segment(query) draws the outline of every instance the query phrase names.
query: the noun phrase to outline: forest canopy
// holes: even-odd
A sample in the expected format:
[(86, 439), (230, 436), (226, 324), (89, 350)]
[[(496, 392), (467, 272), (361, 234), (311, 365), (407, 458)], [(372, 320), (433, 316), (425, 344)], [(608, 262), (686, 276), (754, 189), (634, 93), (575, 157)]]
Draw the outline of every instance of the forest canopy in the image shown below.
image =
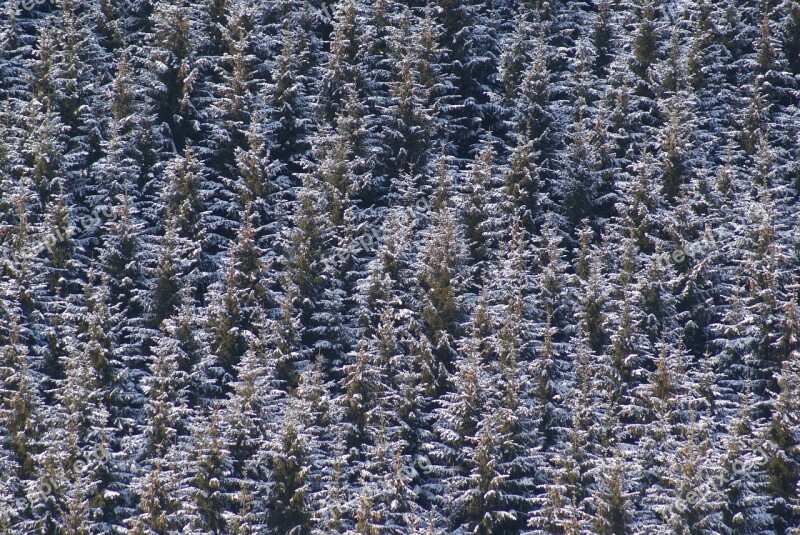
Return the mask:
[(800, 3), (796, 0), (427, 0), (6, 0), (0, 7), (0, 532), (14, 534), (565, 534), (792, 534), (800, 527), (800, 110)]

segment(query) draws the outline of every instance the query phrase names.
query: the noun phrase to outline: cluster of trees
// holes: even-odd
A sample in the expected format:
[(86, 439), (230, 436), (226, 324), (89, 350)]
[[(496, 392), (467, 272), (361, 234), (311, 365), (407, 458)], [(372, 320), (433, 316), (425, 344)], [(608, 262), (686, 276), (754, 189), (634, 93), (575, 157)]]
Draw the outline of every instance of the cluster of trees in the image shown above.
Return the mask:
[[(800, 192), (800, 3), (795, 0), (427, 0), (339, 0), (326, 18), (319, 2), (299, 0), (52, 0), (28, 10), (4, 1), (0, 15), (0, 475), (1, 533), (460, 534), (794, 533), (800, 522), (800, 235), (798, 203)], [(111, 207), (100, 225), (79, 224), (100, 206)]]

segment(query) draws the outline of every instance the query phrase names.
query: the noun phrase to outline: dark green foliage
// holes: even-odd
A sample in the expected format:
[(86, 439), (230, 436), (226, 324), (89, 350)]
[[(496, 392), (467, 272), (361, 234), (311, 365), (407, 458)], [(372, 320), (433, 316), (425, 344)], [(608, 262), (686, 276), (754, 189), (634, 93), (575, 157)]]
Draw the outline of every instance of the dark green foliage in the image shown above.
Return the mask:
[(790, 535), (800, 524), (800, 281), (798, 79), (800, 72), (800, 4), (795, 0), (420, 1), (72, 0), (23, 2), (0, 7), (0, 533), (132, 533), (451, 535), (693, 534)]

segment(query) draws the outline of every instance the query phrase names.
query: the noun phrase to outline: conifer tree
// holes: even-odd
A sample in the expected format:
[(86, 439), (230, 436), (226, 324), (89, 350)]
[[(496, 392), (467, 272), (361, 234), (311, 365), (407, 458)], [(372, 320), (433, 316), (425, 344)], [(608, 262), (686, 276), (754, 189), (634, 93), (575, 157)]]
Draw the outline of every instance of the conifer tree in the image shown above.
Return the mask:
[[(218, 534), (225, 533), (227, 524), (223, 513), (228, 507), (225, 490), (231, 470), (231, 462), (228, 449), (221, 431), (219, 410), (215, 407), (207, 414), (193, 422), (192, 435), (180, 445), (183, 464), (180, 468), (180, 485), (173, 496), (180, 501), (177, 517), (182, 526), (188, 526), (192, 529)], [(196, 410), (195, 417), (200, 416), (201, 412)]]
[(461, 263), (466, 252), (460, 225), (455, 216), (455, 210), (449, 206), (443, 206), (432, 216), (432, 221), (424, 240), (422, 254), (417, 263), (420, 283), (421, 316), (426, 333), (435, 350), (435, 356), (449, 370), (452, 365), (452, 341), (457, 333), (457, 323), (460, 317), (459, 304), (457, 298), (460, 282)]
[(11, 317), (10, 331), (5, 341), (5, 348), (3, 352), (3, 427), (8, 430), (4, 442), (4, 450), (8, 450), (18, 468), (16, 476), (21, 480), (32, 479), (34, 472), (34, 461), (33, 456), (36, 451), (40, 430), (37, 422), (41, 409), (41, 401), (35, 376), (31, 368), (30, 357), (22, 335), (19, 318)]
[(165, 461), (157, 457), (153, 462), (141, 485), (138, 508), (142, 512), (128, 521), (132, 533), (139, 535), (164, 535), (177, 528), (178, 524), (174, 520), (174, 515), (177, 510), (178, 506), (172, 493), (175, 489), (176, 481), (171, 478), (171, 472), (164, 469)]
[(150, 376), (146, 378), (143, 390), (149, 399), (144, 408), (148, 423), (144, 433), (147, 440), (146, 451), (149, 458), (164, 458), (170, 447), (176, 444), (178, 436), (187, 434), (187, 389), (189, 385), (189, 378), (187, 373), (181, 369), (180, 363), (188, 361), (188, 357), (181, 347), (179, 341), (172, 337), (169, 325), (164, 325), (164, 330), (157, 338), (149, 364)]
[(312, 54), (310, 38), (301, 17), (294, 13), (286, 13), (283, 18), (280, 33), (280, 41), (281, 49), (275, 59), (272, 74), (273, 83), (267, 86), (265, 98), (268, 106), (269, 129), (268, 133), (274, 145), (270, 153), (283, 165), (286, 176), (295, 177), (301, 170), (300, 163), (308, 154), (311, 147), (310, 140), (314, 119), (309, 95), (314, 90), (309, 76), (314, 65)]
[(287, 412), (283, 431), (275, 437), (269, 446), (270, 481), (272, 485), (267, 500), (269, 512), (267, 521), (270, 528), (282, 532), (303, 534), (310, 533), (310, 517), (307, 506), (309, 468), (307, 464), (308, 449), (310, 445), (304, 423), (298, 420), (302, 415), (291, 412), (291, 405), (287, 405)]

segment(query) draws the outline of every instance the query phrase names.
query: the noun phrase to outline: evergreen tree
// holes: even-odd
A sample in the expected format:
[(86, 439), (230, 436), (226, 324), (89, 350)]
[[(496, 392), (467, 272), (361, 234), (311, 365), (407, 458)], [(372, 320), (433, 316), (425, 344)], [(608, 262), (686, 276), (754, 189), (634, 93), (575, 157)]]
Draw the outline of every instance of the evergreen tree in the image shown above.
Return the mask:
[[(218, 408), (213, 408), (202, 418), (192, 423), (192, 435), (180, 445), (180, 453), (183, 463), (179, 470), (181, 478), (173, 496), (180, 501), (176, 517), (182, 526), (188, 526), (193, 529), (216, 534), (225, 533), (227, 524), (223, 512), (229, 507), (224, 490), (231, 471), (231, 462), (227, 446), (221, 433)], [(200, 416), (200, 411), (195, 411), (195, 417)]]
[(310, 516), (307, 508), (309, 468), (307, 464), (308, 449), (311, 445), (301, 415), (289, 404), (286, 411), (283, 429), (270, 443), (267, 455), (270, 471), (271, 487), (267, 498), (268, 510), (268, 528), (281, 532), (303, 534), (310, 533)]

